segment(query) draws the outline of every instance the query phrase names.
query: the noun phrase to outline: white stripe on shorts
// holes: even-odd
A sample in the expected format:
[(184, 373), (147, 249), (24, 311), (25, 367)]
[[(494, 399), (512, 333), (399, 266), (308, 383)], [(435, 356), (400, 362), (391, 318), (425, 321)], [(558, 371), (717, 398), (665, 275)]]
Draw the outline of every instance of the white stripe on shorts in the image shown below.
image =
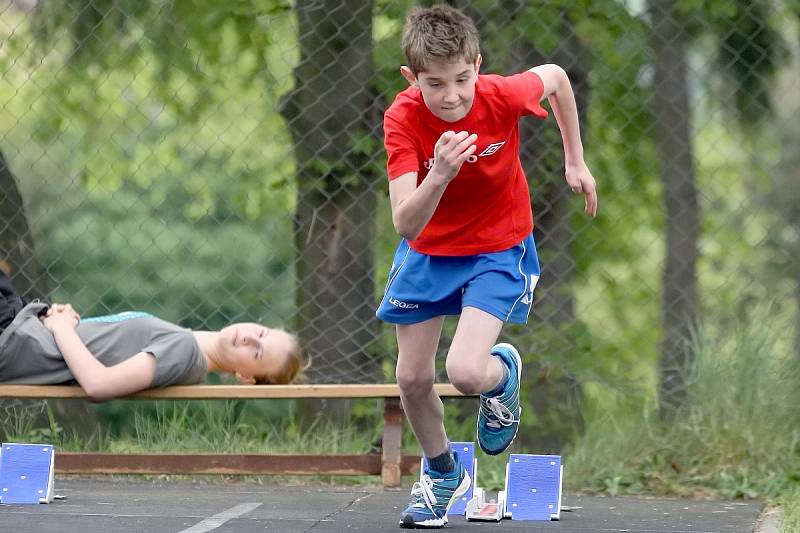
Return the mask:
[[(518, 263), (518, 269), (525, 282), (524, 290), (520, 296), (516, 299), (509, 312), (506, 318), (507, 322), (509, 320), (516, 306), (525, 296), (529, 294), (532, 301), (533, 290), (538, 282), (539, 276), (537, 275), (530, 275), (530, 287), (529, 284), (529, 275), (522, 270), (522, 263), (527, 253), (527, 249), (525, 241), (524, 239), (521, 243), (523, 247), (523, 252)], [(528, 307), (528, 311), (526, 314), (526, 321), (528, 317), (532, 306), (532, 302)]]
[(538, 283), (540, 276), (532, 274), (530, 276), (530, 290), (529, 294), (530, 294), (531, 303), (528, 308), (526, 316), (526, 321), (529, 316), (530, 312), (532, 308), (533, 301), (533, 293), (535, 288)]

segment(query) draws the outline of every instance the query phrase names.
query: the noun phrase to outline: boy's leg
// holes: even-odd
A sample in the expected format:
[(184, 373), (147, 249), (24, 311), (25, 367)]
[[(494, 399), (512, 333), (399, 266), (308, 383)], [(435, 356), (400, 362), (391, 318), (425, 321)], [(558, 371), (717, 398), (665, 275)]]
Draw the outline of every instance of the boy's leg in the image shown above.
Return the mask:
[(444, 426), (443, 404), (433, 387), (435, 380), (435, 359), (444, 317), (435, 317), (421, 323), (396, 326), (398, 346), (399, 350), (396, 371), (396, 376), (406, 416), (426, 456), (435, 457), (449, 450), (448, 441)]
[(493, 315), (474, 307), (465, 307), (462, 311), (452, 343), (447, 355), (446, 368), (449, 380), (458, 390), (465, 394), (481, 394), (495, 389), (502, 381), (505, 373), (503, 364), (498, 358), (491, 355), (492, 346), (496, 343), (504, 323)]
[(521, 411), (519, 399), (521, 360), (515, 348), (508, 344), (494, 344), (502, 328), (503, 322), (492, 314), (467, 305), (463, 310), (452, 345), (447, 357), (447, 371), (451, 382), (463, 392), (471, 394), (480, 393), (481, 404), (477, 422), (478, 443), (486, 454), (495, 455), (507, 450), (516, 435)]
[(429, 467), (413, 486), (411, 501), (401, 514), (399, 525), (405, 528), (439, 528), (447, 523), (447, 509), (467, 491), (471, 482), (469, 475), (456, 454), (451, 454), (444, 426), (444, 412), (442, 402), (434, 390), (435, 374), (435, 358), (444, 317), (436, 317), (417, 324), (396, 326), (399, 351), (396, 375), (406, 416), (428, 460)]

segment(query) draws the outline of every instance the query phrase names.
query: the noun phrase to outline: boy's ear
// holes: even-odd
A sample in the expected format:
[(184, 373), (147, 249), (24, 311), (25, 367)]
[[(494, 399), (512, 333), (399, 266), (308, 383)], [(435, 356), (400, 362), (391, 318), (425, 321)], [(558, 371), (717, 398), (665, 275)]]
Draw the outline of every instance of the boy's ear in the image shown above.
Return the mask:
[(409, 67), (404, 65), (400, 67), (401, 74), (411, 86), (417, 86), (417, 79)]
[(482, 56), (483, 55), (479, 54), (478, 55), (475, 62), (475, 66), (476, 72), (479, 72), (480, 67), (482, 64)]
[(242, 384), (249, 385), (253, 385), (255, 384), (255, 380), (253, 377), (241, 374), (238, 371), (235, 375), (236, 379)]

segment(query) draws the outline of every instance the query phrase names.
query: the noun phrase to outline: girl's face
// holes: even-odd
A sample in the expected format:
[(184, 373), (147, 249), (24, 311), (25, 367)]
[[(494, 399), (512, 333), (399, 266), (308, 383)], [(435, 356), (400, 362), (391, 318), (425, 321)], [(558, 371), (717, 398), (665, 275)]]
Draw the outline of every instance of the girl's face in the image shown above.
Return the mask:
[(220, 356), (225, 367), (236, 374), (238, 379), (244, 383), (255, 383), (255, 376), (271, 376), (279, 374), (287, 364), (295, 342), (291, 335), (280, 329), (269, 328), (257, 323), (237, 323), (226, 327), (220, 331)]

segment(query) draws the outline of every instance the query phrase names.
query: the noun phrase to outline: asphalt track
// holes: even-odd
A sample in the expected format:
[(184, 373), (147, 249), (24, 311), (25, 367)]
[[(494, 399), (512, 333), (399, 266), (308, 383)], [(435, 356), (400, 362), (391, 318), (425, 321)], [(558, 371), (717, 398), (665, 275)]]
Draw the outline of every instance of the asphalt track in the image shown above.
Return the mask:
[[(379, 487), (292, 486), (204, 482), (152, 482), (122, 478), (79, 479), (67, 477), (56, 479), (55, 493), (65, 498), (48, 505), (0, 505), (0, 531), (32, 533), (120, 533), (124, 532), (171, 533), (243, 533), (269, 531), (285, 533), (306, 532), (400, 532), (397, 523), (400, 510), (407, 501), (408, 491), (386, 491)], [(457, 517), (450, 520), (444, 532), (477, 531), (631, 532), (753, 532), (763, 505), (754, 501), (721, 502), (671, 499), (611, 498), (565, 495), (563, 504), (572, 508), (571, 512), (563, 512), (561, 521), (545, 522), (519, 522), (507, 520), (500, 523), (471, 523)]]

